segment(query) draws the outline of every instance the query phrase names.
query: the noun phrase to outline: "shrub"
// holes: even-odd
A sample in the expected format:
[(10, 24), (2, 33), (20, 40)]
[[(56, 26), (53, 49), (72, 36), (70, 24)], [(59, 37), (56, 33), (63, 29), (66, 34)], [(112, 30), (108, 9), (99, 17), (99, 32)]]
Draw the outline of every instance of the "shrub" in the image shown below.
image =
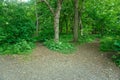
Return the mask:
[(75, 48), (72, 44), (68, 43), (58, 42), (57, 43), (53, 41), (55, 40), (46, 40), (48, 41), (44, 42), (44, 45), (48, 48), (52, 50), (64, 53), (70, 53), (74, 51), (75, 49)]
[(103, 37), (105, 38), (101, 39), (100, 44), (100, 50), (105, 51), (115, 51), (113, 50), (114, 42), (114, 38), (112, 37)]
[(113, 61), (120, 67), (120, 37), (118, 36), (114, 37), (105, 37), (101, 40), (100, 49), (103, 51), (114, 51), (115, 52), (112, 56)]
[(103, 51), (120, 51), (120, 39), (117, 35), (117, 37), (108, 36), (110, 37), (103, 37), (105, 38), (101, 39), (100, 44), (100, 49)]
[(35, 26), (34, 22), (35, 24), (34, 18), (32, 18), (32, 14), (33, 15), (35, 14), (31, 12), (31, 8), (27, 7), (28, 5), (24, 3), (20, 4), (22, 3), (12, 3), (12, 4), (8, 2), (4, 2), (4, 4), (1, 4), (0, 9), (0, 53), (4, 53), (11, 54), (9, 53), (17, 54), (23, 52), (21, 53), (28, 51), (32, 49), (31, 45), (33, 41), (33, 35), (35, 30)]
[(114, 45), (113, 49), (116, 51), (120, 51), (120, 40), (115, 40), (114, 44), (112, 45)]
[(35, 45), (31, 42), (27, 42), (27, 41), (23, 39), (24, 40), (22, 40), (19, 42), (12, 44), (10, 44), (8, 43), (1, 46), (0, 49), (1, 54), (20, 54), (25, 53), (31, 51), (34, 46)]
[(112, 59), (116, 64), (117, 65), (120, 67), (120, 52), (118, 52), (112, 56)]

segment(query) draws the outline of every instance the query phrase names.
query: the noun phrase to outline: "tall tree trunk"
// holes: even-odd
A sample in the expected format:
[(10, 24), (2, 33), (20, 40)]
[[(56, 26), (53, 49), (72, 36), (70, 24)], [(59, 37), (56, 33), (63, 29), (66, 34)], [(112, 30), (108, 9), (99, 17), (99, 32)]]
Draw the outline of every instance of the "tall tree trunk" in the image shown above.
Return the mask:
[(59, 11), (55, 14), (54, 19), (54, 38), (55, 42), (59, 42), (59, 20), (60, 14), (59, 16), (60, 11)]
[(35, 8), (36, 20), (36, 35), (35, 33), (36, 37), (38, 37), (39, 31), (39, 21), (37, 9), (37, 2), (35, 0)]
[(54, 38), (55, 42), (59, 42), (59, 25), (60, 15), (62, 4), (61, 0), (58, 0), (57, 4), (57, 8), (54, 15), (54, 31), (55, 33)]
[(78, 13), (78, 8), (79, 0), (74, 0), (75, 8), (75, 13), (74, 22), (73, 35), (74, 33), (73, 38), (74, 38), (73, 41), (76, 42), (78, 41), (78, 25), (79, 23), (78, 16), (79, 18)]

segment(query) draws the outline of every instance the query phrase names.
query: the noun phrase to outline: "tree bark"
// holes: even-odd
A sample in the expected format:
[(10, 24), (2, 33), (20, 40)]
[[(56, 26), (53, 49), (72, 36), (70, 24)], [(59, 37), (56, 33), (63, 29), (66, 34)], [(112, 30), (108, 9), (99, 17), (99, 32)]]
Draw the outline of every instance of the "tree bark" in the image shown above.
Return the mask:
[(79, 15), (79, 21), (80, 31), (80, 35), (83, 36), (83, 27), (81, 17), (81, 12)]
[(75, 11), (74, 22), (73, 35), (73, 41), (76, 42), (78, 41), (78, 26), (79, 22), (78, 17), (79, 17), (78, 14), (78, 8), (79, 0), (74, 0), (75, 7)]
[(54, 29), (55, 33), (54, 38), (55, 42), (59, 42), (59, 23), (60, 15), (62, 4), (61, 0), (58, 0), (57, 7), (56, 11), (54, 15)]
[(35, 9), (36, 13), (35, 11), (36, 17), (36, 35), (35, 33), (36, 37), (38, 37), (39, 31), (39, 21), (37, 9), (37, 2), (35, 0)]

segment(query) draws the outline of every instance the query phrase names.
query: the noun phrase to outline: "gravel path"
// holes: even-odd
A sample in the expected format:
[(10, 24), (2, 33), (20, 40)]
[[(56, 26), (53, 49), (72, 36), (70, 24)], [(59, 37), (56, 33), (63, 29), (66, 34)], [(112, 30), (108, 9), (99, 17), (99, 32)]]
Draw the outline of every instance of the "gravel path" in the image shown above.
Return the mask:
[(33, 52), (33, 54), (29, 55), (14, 55), (0, 56), (0, 80), (120, 80), (120, 69), (117, 67), (116, 67), (114, 63), (104, 55), (102, 55), (98, 48), (98, 44), (94, 43), (90, 43), (88, 44), (84, 44), (78, 47), (79, 48), (77, 52), (74, 54), (64, 55), (66, 54), (59, 54), (59, 53), (48, 50), (48, 49), (41, 45), (37, 45), (37, 47)]

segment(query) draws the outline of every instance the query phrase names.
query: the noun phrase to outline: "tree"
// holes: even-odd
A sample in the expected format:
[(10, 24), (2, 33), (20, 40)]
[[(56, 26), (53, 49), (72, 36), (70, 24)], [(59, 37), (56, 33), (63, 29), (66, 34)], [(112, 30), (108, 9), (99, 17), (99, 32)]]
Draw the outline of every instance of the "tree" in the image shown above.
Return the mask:
[(79, 22), (78, 17), (79, 17), (78, 12), (79, 11), (78, 8), (79, 4), (79, 0), (74, 0), (75, 8), (74, 6), (75, 10), (74, 8), (75, 11), (74, 22), (73, 35), (73, 41), (76, 42), (78, 41), (78, 26)]
[(35, 9), (36, 21), (36, 35), (38, 38), (39, 30), (39, 17), (37, 7), (37, 1), (35, 1)]
[(46, 6), (47, 5), (54, 17), (54, 38), (55, 42), (59, 42), (59, 26), (60, 14), (62, 6), (63, 0), (57, 0), (57, 8), (54, 10), (52, 6), (51, 6), (47, 0), (40, 0), (44, 2), (45, 2)]

